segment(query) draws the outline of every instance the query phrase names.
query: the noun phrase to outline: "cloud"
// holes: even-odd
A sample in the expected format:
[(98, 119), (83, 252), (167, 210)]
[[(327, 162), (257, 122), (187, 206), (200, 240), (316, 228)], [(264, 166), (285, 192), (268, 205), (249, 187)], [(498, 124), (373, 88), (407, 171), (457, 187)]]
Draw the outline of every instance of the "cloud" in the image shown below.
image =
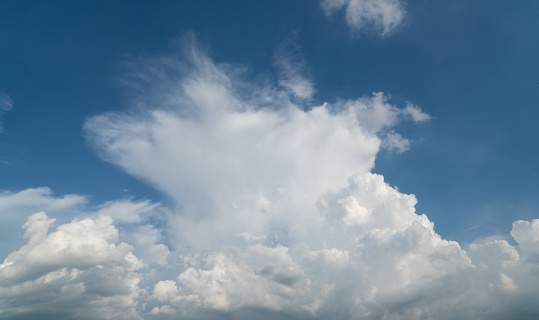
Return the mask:
[[(88, 119), (85, 125), (88, 140), (103, 158), (160, 189), (176, 200), (177, 212), (169, 217), (168, 224), (174, 232), (168, 239), (183, 260), (175, 275), (161, 280), (153, 286), (151, 314), (180, 314), (186, 317), (208, 310), (239, 312), (253, 308), (306, 316), (329, 312), (324, 306), (351, 308), (355, 301), (368, 301), (369, 308), (376, 307), (381, 312), (387, 312), (386, 300), (399, 304), (399, 292), (412, 292), (419, 297), (430, 297), (431, 284), (437, 285), (472, 267), (470, 260), (457, 243), (442, 240), (426, 217), (415, 214), (415, 197), (401, 194), (386, 184), (381, 176), (370, 174), (377, 153), (382, 145), (403, 149), (409, 146), (391, 128), (403, 120), (425, 121), (429, 118), (418, 107), (408, 106), (402, 109), (388, 103), (388, 96), (377, 92), (371, 96), (311, 106), (308, 99), (298, 100), (298, 95), (281, 81), (277, 87), (265, 84), (246, 85), (239, 72), (226, 65), (219, 65), (194, 48), (181, 62), (171, 63), (171, 57), (154, 60), (144, 66), (148, 71), (141, 79), (152, 82), (150, 95), (136, 98), (135, 105), (145, 105), (146, 109), (137, 114), (105, 114)], [(302, 70), (302, 61), (297, 68), (291, 58), (285, 70)], [(337, 296), (347, 296), (346, 301), (338, 302)], [(155, 80), (164, 82), (160, 91)], [(163, 66), (169, 78), (163, 78)], [(463, 285), (454, 284), (456, 291)]]
[(60, 197), (55, 197), (50, 189), (45, 187), (27, 189), (16, 193), (5, 191), (0, 191), (0, 257), (4, 257), (9, 253), (19, 247), (23, 244), (22, 239), (19, 240), (20, 227), (26, 220), (28, 216), (38, 211), (45, 211), (54, 214), (58, 220), (64, 222), (81, 213), (81, 210), (88, 201), (85, 197), (78, 195), (67, 195)]
[(159, 203), (152, 203), (148, 200), (140, 201), (133, 201), (126, 199), (122, 200), (110, 201), (100, 207), (97, 213), (100, 215), (104, 215), (112, 217), (115, 221), (123, 223), (139, 223), (145, 220), (150, 216), (155, 214), (157, 210), (161, 210)]
[[(131, 84), (147, 90), (132, 98), (133, 109), (125, 113), (106, 113), (89, 118), (84, 125), (87, 140), (101, 157), (167, 194), (173, 201), (171, 209), (149, 201), (123, 199), (91, 207), (82, 196), (54, 197), (49, 189), (32, 189), (0, 196), (0, 208), (11, 208), (12, 212), (24, 212), (24, 243), (6, 257), (0, 268), (0, 315), (4, 318), (30, 318), (43, 309), (55, 318), (246, 319), (382, 319), (523, 318), (537, 314), (537, 222), (516, 221), (511, 234), (519, 245), (513, 246), (504, 240), (486, 239), (463, 248), (459, 243), (441, 238), (426, 215), (416, 213), (416, 197), (399, 191), (384, 181), (384, 177), (372, 172), (377, 154), (382, 147), (404, 151), (411, 143), (394, 130), (401, 121), (423, 122), (430, 117), (411, 104), (400, 108), (389, 103), (389, 95), (378, 93), (353, 99), (315, 104), (277, 81), (250, 81), (241, 73), (242, 67), (216, 63), (194, 46), (188, 46), (182, 55), (153, 58), (134, 70)], [(66, 219), (66, 210), (75, 213), (76, 219)], [(46, 214), (35, 208), (41, 206), (53, 212)]]
[(284, 194), (310, 197), (314, 201), (323, 193), (342, 186), (351, 175), (371, 171), (381, 142), (379, 133), (410, 117), (407, 109), (400, 109), (388, 103), (387, 98), (383, 93), (375, 93), (371, 96), (319, 105), (308, 105), (309, 101), (295, 101), (296, 94), (288, 89), (261, 83), (252, 83), (241, 78), (231, 66), (216, 64), (195, 47), (187, 56), (162, 58), (146, 62), (143, 69), (135, 72), (141, 80), (137, 87), (149, 87), (149, 94), (133, 98), (134, 105), (146, 107), (141, 112), (129, 114), (109, 113), (90, 118), (85, 124), (88, 141), (104, 159), (121, 167), (127, 172), (147, 182), (176, 199), (183, 212), (205, 216), (216, 210), (226, 212), (235, 201), (246, 202), (245, 198), (272, 201), (267, 197), (278, 197)]
[(3, 114), (8, 111), (12, 109), (14, 102), (11, 97), (7, 94), (3, 92), (0, 92), (0, 134), (3, 130), (2, 124), (1, 122)]
[(118, 241), (118, 233), (112, 224), (112, 218), (104, 216), (96, 220), (89, 219), (75, 220), (70, 223), (59, 226), (55, 232), (48, 235), (48, 231), (55, 219), (49, 219), (43, 211), (32, 215), (23, 226), (26, 231), (24, 236), (29, 242), (19, 250), (8, 255), (4, 262), (0, 267), (2, 271), (0, 275), (0, 281), (5, 284), (11, 284), (15, 282), (22, 282), (36, 279), (62, 267), (85, 269), (91, 266), (106, 263), (121, 263), (132, 249), (124, 243), (117, 247), (110, 244)]
[(283, 42), (276, 52), (274, 62), (279, 75), (279, 85), (286, 89), (290, 93), (300, 99), (311, 99), (315, 92), (314, 86), (298, 45), (294, 39), (290, 39), (287, 41)]
[(57, 227), (55, 231), (48, 232), (55, 220), (49, 218), (43, 211), (30, 216), (24, 226), (27, 244), (9, 255), (0, 266), (0, 298), (1, 304), (0, 315), (6, 319), (17, 316), (22, 312), (28, 317), (39, 314), (41, 318), (74, 318), (97, 319), (113, 318), (124, 319), (139, 319), (134, 308), (141, 291), (138, 284), (142, 278), (135, 272), (144, 265), (132, 253), (133, 248), (125, 243), (118, 243), (118, 230), (113, 226), (111, 217), (103, 216), (95, 220), (91, 219), (75, 220)]
[[(170, 251), (163, 238), (162, 231), (150, 223), (161, 223), (167, 213), (160, 204), (147, 201), (134, 201), (123, 199), (96, 206), (90, 205), (85, 197), (75, 195), (55, 196), (49, 188), (26, 189), (16, 193), (5, 192), (0, 195), (0, 211), (5, 223), (3, 252), (20, 242), (12, 240), (19, 234), (17, 230), (7, 229), (23, 218), (24, 242), (9, 254), (2, 254), (3, 261), (0, 266), (0, 317), (4, 319), (30, 319), (38, 317), (44, 319), (142, 319), (140, 300), (147, 296), (146, 289), (140, 285), (151, 280), (155, 270), (168, 262)], [(49, 213), (42, 212), (32, 213), (39, 209), (47, 209)], [(117, 217), (115, 226), (111, 216)]]
[(407, 139), (403, 138), (400, 134), (396, 133), (392, 130), (386, 134), (386, 136), (383, 142), (382, 147), (389, 150), (395, 150), (399, 153), (401, 153), (409, 149), (410, 147), (411, 142)]
[(102, 216), (111, 217), (120, 228), (128, 230), (124, 235), (124, 240), (137, 244), (136, 252), (138, 256), (149, 262), (161, 263), (168, 255), (168, 248), (163, 245), (161, 233), (155, 229), (152, 223), (158, 224), (163, 222), (169, 212), (161, 204), (143, 200), (120, 199), (95, 206), (90, 205), (87, 197), (78, 195), (55, 196), (50, 188), (44, 187), (23, 190), (15, 193), (6, 191), (0, 192), (0, 257), (5, 257), (9, 253), (23, 245), (22, 239), (18, 239), (20, 235), (20, 227), (30, 215), (40, 211), (47, 212), (47, 215), (53, 217), (57, 223), (64, 224), (70, 222), (74, 217), (91, 218)]
[(406, 14), (404, 7), (403, 1), (399, 0), (322, 0), (322, 7), (327, 15), (332, 15), (344, 8), (346, 12), (346, 21), (349, 27), (356, 33), (368, 28), (374, 28), (380, 35), (385, 36), (389, 35), (398, 27), (402, 24), (405, 18)]
[(424, 113), (420, 108), (412, 104), (408, 104), (404, 110), (402, 110), (402, 113), (409, 116), (412, 121), (417, 122), (422, 122), (429, 121), (431, 118), (428, 114)]
[(513, 223), (511, 234), (518, 244), (526, 258), (531, 260), (537, 263), (539, 262), (539, 219), (534, 219), (532, 222), (519, 220)]
[(274, 318), (356, 318), (377, 319), (386, 316), (396, 319), (423, 318), (487, 318), (500, 319), (509, 317), (530, 318), (539, 311), (533, 303), (538, 297), (536, 291), (539, 280), (536, 275), (537, 260), (533, 259), (538, 247), (534, 230), (537, 221), (516, 221), (511, 232), (520, 247), (514, 247), (504, 240), (487, 240), (471, 244), (465, 251), (455, 242), (444, 240), (434, 232), (433, 225), (425, 215), (416, 215), (414, 207), (417, 201), (413, 195), (404, 195), (385, 183), (382, 176), (368, 173), (354, 176), (339, 191), (327, 194), (320, 199), (307, 233), (292, 229), (279, 244), (276, 236), (243, 239), (234, 245), (224, 244), (209, 251), (191, 249), (184, 253), (179, 264), (169, 260), (147, 259), (160, 265), (146, 265), (138, 256), (134, 247), (118, 240), (122, 232), (135, 239), (139, 237), (157, 238), (148, 242), (154, 244), (162, 240), (154, 227), (145, 227), (132, 231), (115, 227), (108, 216), (72, 220), (54, 228), (55, 221), (42, 212), (30, 215), (24, 225), (26, 244), (8, 256), (0, 266), (0, 288), (1, 314), (5, 319), (41, 316), (46, 318), (133, 319), (149, 316), (166, 319), (169, 314), (190, 319), (202, 318), (217, 319), (229, 313), (246, 318), (262, 312)]

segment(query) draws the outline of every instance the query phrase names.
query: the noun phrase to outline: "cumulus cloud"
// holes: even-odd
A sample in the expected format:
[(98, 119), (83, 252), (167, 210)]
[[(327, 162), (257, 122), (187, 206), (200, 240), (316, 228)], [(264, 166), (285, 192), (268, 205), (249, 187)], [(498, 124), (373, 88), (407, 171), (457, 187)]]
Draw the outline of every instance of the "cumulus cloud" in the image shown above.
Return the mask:
[(7, 94), (3, 92), (0, 92), (0, 133), (3, 131), (2, 122), (1, 122), (3, 114), (8, 111), (12, 109), (14, 102), (11, 97)]
[(406, 13), (404, 8), (404, 4), (402, 0), (322, 0), (322, 7), (327, 15), (332, 15), (343, 9), (345, 10), (346, 21), (349, 27), (355, 32), (359, 32), (367, 28), (373, 28), (383, 36), (389, 35), (399, 26), (403, 23)]
[(16, 193), (5, 191), (0, 191), (0, 257), (5, 257), (9, 253), (24, 244), (20, 238), (20, 227), (26, 220), (28, 216), (38, 211), (45, 211), (54, 214), (58, 220), (64, 222), (81, 213), (80, 209), (87, 203), (87, 199), (79, 195), (67, 195), (60, 197), (55, 197), (50, 189), (45, 187), (27, 189)]
[(520, 220), (513, 223), (511, 234), (518, 244), (521, 249), (523, 254), (525, 258), (530, 260), (536, 263), (539, 263), (539, 219), (536, 219), (530, 222)]
[(113, 226), (111, 217), (103, 216), (95, 220), (91, 219), (75, 220), (57, 227), (55, 231), (49, 232), (55, 220), (50, 218), (43, 212), (32, 214), (23, 226), (26, 231), (24, 237), (28, 240), (26, 244), (18, 250), (8, 255), (0, 267), (0, 315), (6, 319), (24, 314), (28, 318), (39, 315), (40, 318), (66, 318), (103, 319), (117, 318), (122, 319), (139, 319), (135, 309), (136, 300), (142, 292), (138, 285), (141, 279), (136, 271), (144, 265), (132, 253), (133, 248), (125, 243), (118, 243), (118, 230)]
[[(0, 285), (0, 319), (31, 319), (37, 317), (41, 319), (137, 319), (139, 313), (137, 309), (140, 298), (146, 293), (139, 285), (144, 278), (142, 274), (150, 267), (166, 264), (170, 251), (163, 240), (162, 233), (149, 222), (159, 223), (166, 213), (160, 205), (146, 201), (134, 201), (123, 199), (96, 206), (89, 205), (87, 197), (76, 195), (55, 196), (49, 188), (33, 188), (14, 193), (5, 191), (0, 194), (1, 244)], [(118, 218), (114, 226), (112, 216)], [(133, 243), (136, 247), (130, 246), (127, 242)], [(19, 231), (22, 224), (24, 232)], [(147, 273), (145, 278), (152, 278)]]
[[(404, 152), (411, 143), (395, 131), (395, 125), (403, 121), (422, 122), (430, 117), (411, 104), (401, 108), (390, 103), (388, 94), (378, 93), (354, 99), (312, 104), (313, 99), (302, 97), (281, 82), (244, 80), (240, 67), (216, 63), (195, 47), (188, 47), (184, 56), (162, 57), (145, 62), (135, 73), (134, 85), (148, 89), (132, 99), (134, 109), (128, 113), (106, 113), (89, 118), (85, 124), (87, 140), (103, 158), (172, 197), (175, 206), (168, 209), (149, 201), (120, 200), (86, 209), (83, 196), (54, 197), (46, 188), (2, 195), (0, 204), (20, 213), (25, 201), (15, 201), (33, 192), (45, 208), (72, 208), (80, 218), (58, 223), (46, 213), (26, 214), (24, 244), (9, 254), (0, 267), (0, 315), (5, 317), (31, 317), (45, 303), (65, 318), (218, 319), (222, 318), (251, 319), (383, 319), (524, 318), (539, 313), (534, 302), (537, 298), (537, 222), (516, 221), (511, 234), (519, 245), (513, 246), (504, 240), (477, 241), (464, 248), (459, 243), (441, 238), (426, 215), (416, 213), (416, 196), (402, 193), (384, 181), (384, 177), (372, 172), (377, 154), (382, 147)], [(92, 306), (92, 314), (82, 316)]]
[[(144, 105), (146, 109), (137, 114), (109, 113), (90, 118), (85, 125), (88, 140), (102, 157), (172, 196), (181, 206), (184, 212), (195, 211), (197, 215), (207, 215), (214, 211), (237, 211), (240, 204), (249, 201), (263, 206), (263, 202), (272, 203), (270, 197), (295, 196), (308, 197), (314, 201), (323, 193), (342, 186), (351, 175), (371, 171), (381, 140), (379, 133), (408, 118), (409, 112), (389, 104), (387, 96), (376, 92), (373, 96), (316, 105), (297, 104), (294, 92), (265, 84), (251, 84), (237, 76), (238, 70), (230, 71), (230, 66), (217, 64), (195, 48), (189, 57), (167, 58), (146, 62), (141, 79), (151, 88), (149, 96), (136, 97), (135, 105)], [(156, 83), (164, 83), (158, 88)], [(225, 208), (232, 205), (237, 208)]]

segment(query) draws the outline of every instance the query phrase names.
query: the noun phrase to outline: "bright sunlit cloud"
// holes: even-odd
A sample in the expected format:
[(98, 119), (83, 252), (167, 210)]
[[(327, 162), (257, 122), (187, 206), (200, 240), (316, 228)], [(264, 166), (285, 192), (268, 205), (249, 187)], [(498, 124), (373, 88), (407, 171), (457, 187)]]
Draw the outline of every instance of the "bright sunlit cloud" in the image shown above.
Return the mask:
[(50, 2), (2, 3), (0, 37), (0, 221), (0, 319), (146, 319), (150, 320), (293, 319), (418, 319), (538, 319), (539, 309), (539, 229), (536, 169), (539, 154), (530, 148), (539, 137), (534, 124), (538, 38), (531, 32), (539, 27), (535, 17), (539, 3), (499, 4), (487, 8), (477, 1), (333, 0), (301, 1), (132, 1), (59, 3)]
[[(248, 81), (242, 73), (242, 67), (214, 62), (190, 39), (183, 54), (145, 60), (133, 73), (131, 83), (145, 90), (131, 99), (134, 111), (106, 113), (88, 118), (84, 126), (87, 140), (102, 158), (172, 197), (174, 205), (168, 208), (148, 200), (120, 199), (92, 207), (86, 197), (74, 195), (56, 197), (47, 187), (0, 194), (0, 208), (20, 213), (19, 218), (7, 221), (11, 229), (15, 223), (24, 228), (23, 244), (13, 249), (0, 266), (2, 317), (43, 315), (73, 318), (167, 319), (177, 317), (189, 319), (250, 318), (262, 312), (270, 318), (366, 319), (493, 318), (517, 314), (524, 301), (537, 300), (535, 270), (539, 255), (538, 220), (514, 222), (511, 234), (519, 246), (513, 246), (505, 240), (487, 240), (466, 246), (441, 238), (426, 215), (416, 213), (416, 196), (402, 193), (385, 182), (383, 176), (372, 173), (378, 152), (383, 148), (404, 153), (412, 143), (396, 131), (396, 125), (405, 121), (420, 123), (431, 118), (412, 103), (402, 107), (391, 105), (388, 95), (379, 92), (353, 99), (343, 99), (311, 105), (314, 88), (297, 90), (288, 82), (306, 78), (304, 62), (277, 55), (276, 67), (281, 76), (277, 83)], [(535, 304), (526, 304), (529, 313), (537, 312)]]

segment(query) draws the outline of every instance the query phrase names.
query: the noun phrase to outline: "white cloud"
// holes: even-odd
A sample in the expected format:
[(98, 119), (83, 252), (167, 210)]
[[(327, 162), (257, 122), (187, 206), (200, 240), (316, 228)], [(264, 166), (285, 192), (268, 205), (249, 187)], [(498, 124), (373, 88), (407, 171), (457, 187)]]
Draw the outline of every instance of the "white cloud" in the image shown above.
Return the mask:
[(522, 250), (523, 255), (528, 259), (532, 259), (534, 262), (539, 263), (539, 219), (534, 219), (532, 222), (519, 220), (513, 223), (513, 227), (511, 232), (511, 236), (515, 239), (519, 246)]
[(142, 259), (145, 263), (163, 265), (167, 264), (170, 253), (170, 249), (164, 244), (164, 240), (162, 232), (152, 225), (141, 225), (136, 230), (125, 233), (124, 239), (136, 246), (136, 253), (138, 257)]
[(149, 216), (154, 215), (157, 210), (161, 209), (159, 204), (150, 202), (149, 200), (141, 201), (135, 201), (135, 202), (125, 199), (124, 200), (112, 201), (105, 203), (97, 212), (96, 214), (110, 216), (117, 222), (126, 223), (139, 223), (145, 220)]
[[(336, 304), (344, 307), (352, 301), (368, 300), (382, 308), (386, 300), (396, 300), (399, 292), (413, 291), (417, 296), (444, 279), (471, 268), (471, 262), (457, 243), (442, 240), (426, 217), (414, 213), (415, 197), (401, 194), (383, 182), (381, 177), (369, 173), (382, 142), (381, 135), (402, 120), (425, 121), (427, 116), (416, 107), (398, 108), (388, 103), (384, 94), (314, 106), (298, 105), (293, 96), (298, 94), (284, 85), (284, 90), (266, 85), (247, 89), (244, 83), (231, 76), (230, 66), (219, 66), (198, 52), (192, 68), (186, 72), (185, 63), (175, 76), (173, 69), (167, 69), (173, 80), (166, 81), (160, 93), (154, 82), (151, 97), (139, 97), (139, 105), (151, 101), (153, 105), (139, 115), (106, 114), (89, 119), (85, 125), (89, 140), (104, 158), (171, 195), (181, 209), (167, 221), (173, 232), (168, 238), (187, 262), (174, 278), (163, 279), (155, 285), (152, 298), (162, 304), (153, 306), (153, 315), (172, 310), (185, 316), (195, 308), (232, 312), (252, 308), (260, 308), (292, 314), (315, 315), (323, 311), (327, 301), (334, 299), (333, 291), (350, 298)], [(154, 60), (148, 70), (158, 70), (164, 64)], [(391, 146), (402, 148), (405, 139), (401, 138)], [(158, 77), (149, 72), (144, 78), (153, 80)], [(328, 276), (323, 270), (340, 270)], [(173, 65), (165, 58), (166, 67)]]
[[(224, 243), (209, 251), (187, 250), (183, 266), (163, 260), (158, 268), (143, 268), (142, 262), (132, 254), (134, 247), (118, 241), (120, 235), (109, 217), (104, 216), (72, 221), (61, 225), (51, 232), (55, 221), (43, 213), (32, 214), (24, 225), (27, 244), (8, 256), (0, 268), (2, 317), (7, 318), (23, 313), (31, 317), (33, 311), (53, 317), (84, 318), (118, 318), (133, 319), (146, 314), (158, 317), (177, 315), (187, 318), (217, 318), (211, 310), (241, 315), (250, 310), (265, 310), (276, 317), (324, 318), (333, 317), (338, 309), (341, 318), (379, 318), (385, 315), (397, 319), (429, 317), (444, 319), (450, 315), (471, 318), (483, 316), (504, 318), (517, 315), (523, 301), (538, 298), (535, 288), (539, 283), (535, 271), (537, 261), (529, 258), (538, 249), (534, 228), (536, 222), (517, 221), (511, 233), (520, 245), (527, 243), (527, 247), (514, 248), (504, 240), (488, 240), (471, 244), (467, 254), (457, 243), (441, 239), (426, 216), (415, 214), (415, 196), (402, 194), (385, 183), (382, 176), (367, 173), (350, 178), (348, 186), (322, 197), (316, 210), (287, 226), (287, 233), (271, 234), (266, 237), (251, 237), (248, 242)], [(135, 231), (124, 230), (133, 239), (148, 237), (151, 245), (162, 240), (154, 227), (143, 226)], [(151, 288), (143, 289), (140, 285), (146, 277), (156, 282)], [(305, 231), (295, 224), (307, 224), (306, 219), (314, 220)], [(529, 314), (537, 312), (531, 305), (525, 304)], [(205, 225), (199, 224), (196, 229), (203, 234)], [(269, 215), (278, 213), (266, 205)], [(25, 312), (16, 308), (23, 303)], [(144, 247), (145, 239), (136, 244)]]
[[(388, 97), (380, 92), (368, 97), (310, 106), (308, 99), (298, 100), (295, 92), (281, 83), (282, 89), (266, 83), (247, 85), (230, 66), (216, 64), (199, 52), (190, 69), (185, 59), (179, 71), (165, 58), (167, 71), (173, 80), (159, 78), (161, 89), (153, 81), (150, 96), (135, 99), (138, 105), (146, 104), (147, 110), (135, 115), (107, 114), (89, 119), (85, 125), (89, 140), (104, 158), (172, 196), (178, 203), (177, 213), (169, 216), (169, 240), (176, 247), (173, 255), (182, 255), (184, 264), (170, 264), (166, 278), (156, 281), (149, 306), (154, 314), (172, 313), (189, 318), (211, 317), (210, 309), (242, 317), (252, 310), (264, 309), (274, 317), (367, 318), (441, 318), (460, 313), (466, 318), (492, 313), (485, 307), (491, 301), (503, 301), (507, 296), (529, 293), (531, 289), (515, 271), (526, 266), (514, 265), (518, 250), (505, 242), (474, 244), (470, 249), (470, 255), (455, 242), (442, 239), (426, 216), (415, 214), (416, 197), (403, 194), (386, 184), (381, 176), (370, 173), (380, 147), (395, 148), (402, 153), (411, 143), (391, 128), (401, 121), (425, 122), (431, 118), (413, 104), (401, 109), (388, 103)], [(510, 299), (496, 310), (510, 312), (517, 301)], [(147, 70), (158, 70), (165, 65), (158, 60), (151, 63)], [(461, 312), (447, 313), (448, 304)], [(149, 72), (143, 78), (155, 80), (156, 76)], [(499, 255), (485, 254), (488, 247)], [(515, 227), (515, 234), (528, 234)]]
[(373, 28), (383, 36), (389, 35), (391, 33), (402, 24), (405, 18), (406, 12), (404, 8), (404, 4), (402, 0), (322, 0), (322, 7), (325, 11), (327, 15), (332, 15), (344, 8), (346, 12), (346, 21), (348, 25), (353, 31), (358, 32), (368, 28)]
[(309, 74), (308, 69), (299, 49), (298, 45), (294, 40), (290, 39), (282, 44), (276, 52), (274, 60), (279, 76), (279, 85), (284, 88), (296, 97), (300, 99), (311, 99), (315, 92), (314, 86)]
[(3, 114), (8, 111), (12, 109), (14, 102), (11, 97), (7, 94), (3, 92), (0, 92), (0, 133), (3, 131), (2, 122), (1, 122)]
[(410, 147), (411, 142), (407, 139), (402, 137), (400, 134), (396, 133), (392, 130), (391, 131), (387, 133), (385, 138), (382, 143), (382, 147), (389, 150), (395, 150), (399, 153), (401, 153), (409, 149)]
[(419, 107), (409, 104), (403, 109), (397, 107), (388, 103), (389, 96), (381, 92), (373, 92), (371, 97), (336, 102), (333, 108), (344, 109), (352, 109), (356, 115), (358, 120), (358, 125), (372, 133), (376, 133), (389, 128), (404, 120), (411, 120), (414, 122), (422, 122), (430, 120), (430, 117), (425, 113), (421, 111)]
[(130, 252), (134, 249), (125, 243), (118, 243), (118, 230), (111, 224), (112, 218), (103, 216), (95, 220), (89, 219), (77, 220), (58, 226), (55, 231), (48, 232), (55, 220), (49, 218), (45, 213), (40, 212), (30, 216), (24, 225), (27, 244), (9, 255), (0, 266), (0, 317), (5, 318), (14, 317), (22, 313), (28, 315), (39, 314), (43, 317), (99, 319), (111, 318), (126, 319), (137, 319), (136, 306), (141, 290), (138, 286), (141, 276), (135, 272), (144, 265)]
[[(246, 195), (272, 202), (271, 198), (283, 196), (280, 189), (293, 196), (308, 197), (314, 201), (323, 193), (343, 185), (350, 175), (370, 171), (380, 145), (379, 131), (385, 130), (407, 117), (405, 111), (389, 104), (385, 95), (377, 92), (371, 97), (312, 106), (295, 104), (294, 94), (269, 85), (246, 84), (243, 80), (229, 76), (230, 66), (221, 67), (199, 52), (195, 52), (196, 58), (187, 58), (193, 65), (189, 70), (185, 61), (180, 69), (168, 58), (147, 63), (144, 79), (149, 82), (150, 94), (136, 99), (135, 105), (146, 105), (147, 109), (136, 115), (105, 114), (91, 118), (85, 124), (88, 139), (104, 159), (120, 166), (125, 170), (169, 194), (183, 207), (183, 211), (205, 216), (216, 210), (223, 211), (234, 210), (228, 206), (243, 202)], [(163, 79), (161, 68), (165, 68), (171, 79)], [(158, 82), (164, 83), (159, 92)]]
[(165, 305), (161, 307), (155, 307), (151, 310), (150, 314), (153, 315), (167, 314), (171, 314), (171, 315), (176, 313), (176, 310), (172, 308), (172, 307), (168, 305)]
[(87, 200), (85, 197), (77, 195), (67, 195), (60, 197), (55, 197), (50, 189), (45, 187), (28, 189), (15, 193), (4, 191), (0, 191), (0, 257), (5, 257), (7, 254), (21, 246), (23, 242), (18, 240), (20, 235), (20, 227), (26, 220), (28, 216), (38, 211), (45, 211), (54, 214), (56, 218), (64, 222), (81, 213), (80, 209), (86, 204)]
[(425, 113), (418, 107), (414, 105), (410, 104), (408, 104), (404, 110), (402, 110), (403, 113), (407, 115), (415, 122), (423, 122), (428, 121), (431, 119), (429, 115)]
[(111, 217), (103, 216), (96, 220), (89, 219), (75, 220), (70, 223), (59, 226), (56, 231), (49, 234), (48, 231), (55, 219), (49, 219), (44, 212), (32, 214), (23, 226), (26, 230), (25, 237), (29, 242), (19, 250), (8, 255), (1, 267), (0, 280), (4, 283), (19, 282), (34, 280), (52, 271), (65, 267), (83, 269), (96, 265), (106, 263), (121, 263), (133, 248), (123, 243), (118, 246), (110, 244), (118, 241), (118, 230), (113, 226)]
[[(66, 318), (103, 319), (108, 318), (137, 319), (140, 307), (138, 300), (146, 293), (139, 285), (144, 278), (152, 280), (147, 266), (159, 266), (167, 263), (170, 251), (163, 241), (162, 232), (148, 223), (152, 221), (159, 223), (166, 213), (160, 205), (144, 201), (117, 200), (94, 207), (88, 204), (87, 198), (77, 195), (55, 196), (49, 188), (26, 189), (16, 193), (6, 192), (0, 193), (0, 207), (2, 250), (0, 272), (0, 318), (38, 318), (48, 319)], [(17, 240), (21, 224), (25, 231), (23, 241)], [(112, 219), (107, 214), (118, 217), (119, 229), (112, 224)], [(125, 243), (126, 239), (134, 244), (136, 248)], [(36, 213), (40, 208), (49, 211)]]
[(166, 281), (161, 281), (156, 284), (155, 284), (151, 298), (160, 301), (168, 301), (172, 299), (177, 296), (178, 292), (178, 288), (175, 281), (169, 280), (164, 280)]
[(537, 246), (539, 242), (539, 219), (535, 219), (531, 222), (519, 220), (513, 223), (513, 228), (511, 234), (520, 245), (526, 244), (533, 245)]
[[(137, 73), (140, 88), (148, 87), (148, 93), (131, 100), (138, 110), (129, 114), (109, 113), (89, 118), (85, 125), (88, 139), (100, 156), (172, 197), (177, 207), (168, 209), (148, 201), (121, 200), (88, 209), (82, 196), (53, 197), (48, 189), (32, 189), (18, 193), (4, 193), (0, 198), (0, 206), (19, 213), (40, 206), (54, 209), (56, 221), (43, 213), (27, 215), (25, 244), (8, 256), (0, 268), (0, 317), (28, 316), (47, 303), (51, 311), (67, 318), (81, 318), (85, 311), (93, 318), (217, 319), (221, 318), (418, 319), (522, 318), (522, 309), (532, 315), (539, 312), (534, 302), (538, 299), (536, 222), (515, 221), (511, 234), (519, 244), (516, 248), (503, 239), (478, 241), (463, 249), (457, 242), (442, 239), (426, 215), (416, 213), (416, 196), (404, 194), (387, 184), (382, 176), (372, 173), (375, 157), (382, 146), (405, 150), (408, 141), (393, 130), (400, 121), (422, 122), (430, 118), (415, 105), (399, 108), (388, 103), (388, 97), (380, 92), (367, 97), (314, 105), (285, 86), (245, 82), (235, 67), (216, 63), (194, 48), (188, 58), (164, 57), (147, 62)], [(52, 232), (53, 224), (65, 217), (61, 210), (72, 210), (80, 218), (63, 222)], [(21, 302), (27, 309), (17, 309)]]

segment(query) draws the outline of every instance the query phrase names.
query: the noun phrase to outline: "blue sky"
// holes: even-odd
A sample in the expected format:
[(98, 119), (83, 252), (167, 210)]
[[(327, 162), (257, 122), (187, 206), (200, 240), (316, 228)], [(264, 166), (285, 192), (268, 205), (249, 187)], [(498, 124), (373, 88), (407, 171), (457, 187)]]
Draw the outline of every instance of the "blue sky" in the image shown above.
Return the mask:
[[(512, 314), (520, 307), (531, 317), (539, 311), (520, 297), (530, 296), (525, 284), (538, 282), (536, 275), (505, 268), (513, 262), (528, 271), (537, 268), (539, 193), (536, 117), (539, 98), (539, 27), (537, 2), (465, 1), (331, 0), (323, 1), (62, 1), (5, 1), (0, 6), (0, 212), (2, 222), (0, 242), (4, 273), (0, 278), (12, 290), (30, 284), (37, 300), (48, 301), (39, 280), (55, 272), (80, 273), (82, 281), (57, 282), (59, 292), (91, 293), (88, 279), (100, 278), (96, 264), (125, 269), (121, 278), (137, 283), (124, 312), (127, 318), (167, 317), (171, 313), (188, 317), (248, 317), (251, 312), (299, 318), (323, 318), (342, 309), (342, 319), (355, 317), (424, 318), (440, 316), (445, 306), (462, 306), (465, 301), (477, 299), (478, 305), (506, 299), (499, 314)], [(357, 266), (366, 255), (375, 230), (406, 230), (416, 223), (429, 230), (422, 213), (434, 224), (434, 234), (408, 232), (432, 240), (433, 248), (415, 244), (426, 261), (401, 260), (420, 275), (391, 286)], [(76, 244), (77, 223), (83, 223), (92, 235), (80, 241), (100, 252), (110, 241), (118, 250), (98, 261), (78, 256), (76, 248), (67, 256), (88, 262), (81, 266), (64, 257), (53, 263), (32, 258), (34, 250), (65, 230), (64, 238)], [(1, 290), (5, 317), (30, 317), (40, 312), (58, 318), (90, 318), (87, 305), (64, 301), (45, 310), (28, 300), (28, 313), (19, 312)], [(347, 261), (346, 270), (375, 280), (357, 279), (357, 292), (327, 274), (337, 266), (322, 267), (322, 261)], [(470, 288), (440, 293), (439, 303), (431, 307), (422, 296), (455, 276)], [(470, 268), (475, 270), (488, 265), (490, 279), (469, 280)], [(200, 283), (210, 278), (224, 284), (218, 297)], [(261, 291), (241, 291), (230, 278), (257, 284)], [(486, 317), (488, 312), (465, 306), (460, 317)], [(505, 253), (503, 268), (488, 258), (487, 250)], [(478, 295), (483, 285), (498, 284), (502, 288), (487, 297)], [(245, 306), (235, 301), (245, 296), (272, 296), (263, 303), (255, 299)], [(439, 268), (431, 250), (445, 258), (438, 279), (428, 268)], [(36, 268), (17, 273), (9, 268), (25, 261)], [(386, 264), (393, 255), (372, 257), (373, 268)], [(409, 294), (415, 305), (392, 301), (397, 294)], [(389, 253), (399, 247), (397, 237), (385, 242)], [(213, 273), (218, 267), (231, 272), (218, 281)], [(243, 264), (226, 264), (236, 250)], [(127, 256), (128, 267), (110, 257)], [(289, 303), (281, 300), (287, 293), (299, 298)], [(350, 239), (331, 234), (341, 227)], [(72, 305), (71, 313), (61, 314), (64, 303)], [(339, 295), (354, 296), (359, 303), (340, 299)], [(305, 230), (297, 230), (307, 221), (318, 221)], [(371, 301), (373, 287), (382, 297)], [(91, 316), (98, 318), (111, 316), (104, 311)], [(317, 238), (308, 234), (331, 230)], [(95, 303), (113, 303), (104, 298)], [(418, 203), (408, 198), (413, 193)]]

